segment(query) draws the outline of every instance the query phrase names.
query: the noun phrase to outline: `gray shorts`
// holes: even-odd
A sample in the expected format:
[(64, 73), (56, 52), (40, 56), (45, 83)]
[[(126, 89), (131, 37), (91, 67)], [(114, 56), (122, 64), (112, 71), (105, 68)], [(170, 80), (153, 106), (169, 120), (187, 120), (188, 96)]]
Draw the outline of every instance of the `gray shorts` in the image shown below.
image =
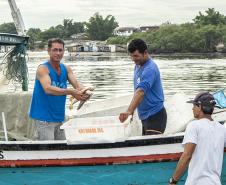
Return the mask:
[(64, 130), (60, 129), (60, 125), (61, 127), (62, 123), (40, 121), (39, 120), (35, 120), (34, 124), (35, 126), (35, 140), (65, 140), (65, 135)]

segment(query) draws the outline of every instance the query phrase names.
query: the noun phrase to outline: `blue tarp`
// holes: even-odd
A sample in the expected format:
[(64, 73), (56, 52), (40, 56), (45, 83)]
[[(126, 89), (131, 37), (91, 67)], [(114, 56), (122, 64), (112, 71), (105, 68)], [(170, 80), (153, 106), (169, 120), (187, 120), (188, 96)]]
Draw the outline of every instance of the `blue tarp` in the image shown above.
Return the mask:
[(214, 99), (215, 99), (217, 104), (216, 105), (217, 107), (222, 108), (226, 108), (226, 97), (224, 93), (224, 90), (223, 89), (218, 91), (214, 93), (213, 92)]

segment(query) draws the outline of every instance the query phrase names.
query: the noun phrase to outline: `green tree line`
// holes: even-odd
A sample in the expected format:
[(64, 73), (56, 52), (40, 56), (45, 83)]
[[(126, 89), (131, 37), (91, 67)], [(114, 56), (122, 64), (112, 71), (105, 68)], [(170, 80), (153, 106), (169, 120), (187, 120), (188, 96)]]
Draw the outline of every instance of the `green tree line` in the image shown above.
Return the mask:
[[(107, 42), (110, 44), (126, 44), (131, 40), (135, 38), (142, 38), (147, 42), (149, 51), (153, 53), (162, 53), (185, 52), (214, 52), (218, 49), (216, 48), (219, 43), (223, 43), (226, 47), (226, 16), (221, 14), (213, 8), (209, 8), (203, 15), (201, 12), (193, 19), (193, 23), (186, 23), (178, 25), (176, 24), (164, 24), (159, 27), (159, 29), (151, 31), (145, 32), (141, 32), (135, 33), (128, 37), (124, 37), (120, 36), (108, 38)], [(225, 46), (224, 51), (226, 52)]]
[[(42, 41), (39, 45), (40, 48), (43, 48), (46, 43), (48, 39), (58, 37), (64, 39), (70, 39), (73, 34), (84, 33), (86, 33), (87, 37), (86, 36), (87, 39), (96, 40), (105, 40), (111, 36), (113, 35), (113, 31), (118, 25), (114, 16), (110, 15), (106, 16), (105, 18), (101, 15), (99, 13), (95, 13), (89, 20), (88, 22), (74, 22), (73, 19), (64, 19), (62, 24), (56, 25), (58, 26), (53, 26), (48, 29), (44, 31), (43, 31), (39, 28), (31, 28), (27, 31), (27, 35), (30, 37), (29, 42), (29, 49), (33, 49), (36, 41)], [(17, 32), (14, 23), (5, 23), (0, 25), (0, 32), (4, 33), (8, 33), (17, 34)]]
[[(29, 42), (30, 49), (33, 49), (35, 41), (41, 41), (40, 46), (42, 48), (49, 38), (58, 37), (65, 39), (69, 39), (71, 35), (79, 33), (86, 33), (87, 39), (96, 40), (107, 40), (107, 43), (112, 44), (126, 44), (134, 38), (142, 38), (147, 42), (149, 51), (155, 53), (189, 52), (215, 52), (219, 43), (225, 44), (224, 45), (223, 51), (226, 52), (226, 16), (221, 14), (213, 8), (210, 8), (203, 13), (200, 11), (191, 23), (177, 24), (163, 24), (157, 29), (152, 31), (135, 33), (128, 37), (120, 36), (113, 36), (113, 31), (119, 25), (114, 16), (108, 15), (105, 18), (98, 13), (96, 13), (90, 18), (88, 22), (75, 22), (71, 19), (64, 19), (62, 24), (50, 27), (50, 28), (44, 31), (38, 28), (31, 28), (27, 31), (27, 35), (31, 37)], [(0, 32), (11, 33), (17, 33), (13, 23), (5, 23), (0, 26)]]

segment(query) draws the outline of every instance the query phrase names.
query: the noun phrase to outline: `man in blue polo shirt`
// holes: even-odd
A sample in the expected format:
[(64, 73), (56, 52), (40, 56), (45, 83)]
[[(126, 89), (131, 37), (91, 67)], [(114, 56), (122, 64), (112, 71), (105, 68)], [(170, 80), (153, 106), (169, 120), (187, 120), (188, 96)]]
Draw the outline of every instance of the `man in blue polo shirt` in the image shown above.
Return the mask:
[(128, 48), (131, 58), (135, 63), (134, 76), (134, 95), (132, 100), (126, 112), (120, 113), (119, 118), (121, 122), (124, 122), (129, 116), (133, 114), (137, 107), (138, 115), (142, 122), (143, 130), (143, 135), (147, 135), (162, 134), (166, 127), (167, 116), (166, 111), (164, 107), (164, 97), (160, 74), (158, 67), (149, 56), (146, 43), (140, 39), (135, 39), (130, 42)]

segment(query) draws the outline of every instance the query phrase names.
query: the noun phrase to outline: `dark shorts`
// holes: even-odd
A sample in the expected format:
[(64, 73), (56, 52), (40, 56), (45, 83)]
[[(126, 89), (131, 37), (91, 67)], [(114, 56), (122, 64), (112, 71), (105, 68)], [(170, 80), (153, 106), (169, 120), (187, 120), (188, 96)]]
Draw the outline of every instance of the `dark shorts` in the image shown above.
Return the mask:
[(143, 131), (142, 135), (152, 135), (161, 134), (165, 131), (167, 119), (167, 114), (165, 108), (163, 107), (159, 112), (154, 115), (151, 116), (144, 120), (142, 120), (142, 123)]

